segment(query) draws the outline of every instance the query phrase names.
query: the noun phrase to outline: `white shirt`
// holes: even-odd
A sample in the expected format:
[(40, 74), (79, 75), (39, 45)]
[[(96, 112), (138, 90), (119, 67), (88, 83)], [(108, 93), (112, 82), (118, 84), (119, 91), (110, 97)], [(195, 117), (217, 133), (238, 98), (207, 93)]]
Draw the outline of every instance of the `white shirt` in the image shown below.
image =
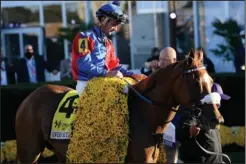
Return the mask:
[(26, 58), (26, 62), (28, 70), (29, 78), (31, 83), (37, 83), (36, 67), (36, 64), (34, 58), (35, 57), (32, 57), (29, 59)]
[[(8, 84), (7, 80), (6, 67), (5, 63), (3, 60), (1, 63), (1, 85), (7, 85)], [(3, 71), (2, 69), (3, 67)]]

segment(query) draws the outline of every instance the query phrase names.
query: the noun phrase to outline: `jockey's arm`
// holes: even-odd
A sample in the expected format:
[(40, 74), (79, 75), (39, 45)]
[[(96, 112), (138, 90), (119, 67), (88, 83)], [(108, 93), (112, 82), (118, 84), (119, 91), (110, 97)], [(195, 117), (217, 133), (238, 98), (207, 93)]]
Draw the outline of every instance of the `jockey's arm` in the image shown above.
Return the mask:
[(107, 70), (104, 67), (98, 66), (92, 63), (91, 55), (89, 53), (88, 55), (81, 57), (79, 57), (78, 61), (77, 61), (79, 69), (84, 72), (89, 73), (92, 75), (97, 77), (98, 76), (105, 76), (107, 74)]
[(106, 59), (107, 57), (106, 61), (107, 61), (106, 65), (107, 65), (109, 70), (113, 71), (117, 70), (121, 72), (125, 77), (130, 77), (137, 80), (141, 80), (145, 78), (146, 77), (145, 75), (141, 75), (133, 73), (133, 72), (123, 68), (119, 63), (119, 59), (115, 55), (113, 44), (110, 42), (111, 49), (110, 47), (109, 49), (111, 50), (108, 55), (107, 53)]
[[(87, 74), (87, 73), (94, 76), (104, 76), (107, 74), (107, 70), (105, 69), (104, 65), (97, 65), (98, 63), (92, 60), (92, 54), (94, 47), (94, 40), (92, 39), (84, 33), (83, 32), (77, 34), (73, 42), (72, 48), (73, 54), (76, 53), (76, 63), (77, 61), (78, 70)], [(84, 41), (84, 46), (83, 44)]]
[(130, 71), (126, 69), (124, 69), (121, 65), (112, 70), (117, 70), (121, 72), (123, 75), (123, 76), (128, 77), (130, 77), (138, 81), (140, 81), (146, 78), (148, 76), (146, 76), (142, 74), (136, 74), (131, 71)]
[(131, 77), (133, 74), (133, 72), (126, 69), (124, 69), (121, 65), (117, 67), (113, 70), (117, 70), (120, 71), (123, 75), (123, 76), (127, 77)]

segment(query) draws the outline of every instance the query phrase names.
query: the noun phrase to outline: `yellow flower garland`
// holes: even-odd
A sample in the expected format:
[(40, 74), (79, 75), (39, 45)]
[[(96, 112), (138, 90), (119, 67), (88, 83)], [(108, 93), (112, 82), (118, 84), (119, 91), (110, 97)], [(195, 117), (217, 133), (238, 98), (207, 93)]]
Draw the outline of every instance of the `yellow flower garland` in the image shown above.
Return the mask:
[[(17, 154), (17, 149), (16, 140), (9, 140), (5, 142), (4, 143), (4, 144), (2, 148), (1, 149), (1, 163), (6, 162), (12, 162), (16, 160)], [(45, 147), (43, 154), (42, 152), (42, 156), (45, 158), (50, 157), (55, 154), (51, 151), (46, 148)]]
[[(72, 136), (68, 147), (67, 156), (68, 162), (76, 163), (89, 162), (104, 162), (102, 163), (111, 162), (124, 162), (125, 157), (127, 153), (128, 139), (129, 128), (128, 125), (129, 118), (128, 114), (127, 95), (124, 91), (126, 87), (126, 83), (118, 78), (106, 78), (98, 77), (100, 78), (95, 78), (89, 81), (85, 89), (80, 98), (76, 119)], [(135, 82), (130, 78), (125, 78), (130, 84)]]
[(5, 161), (9, 162), (17, 160), (16, 159), (17, 151), (16, 144), (16, 140), (10, 140), (5, 142), (3, 147), (1, 149), (1, 162)]
[(167, 159), (165, 149), (165, 145), (163, 144), (161, 144), (160, 147), (159, 157), (158, 158), (157, 163), (166, 163), (167, 161)]

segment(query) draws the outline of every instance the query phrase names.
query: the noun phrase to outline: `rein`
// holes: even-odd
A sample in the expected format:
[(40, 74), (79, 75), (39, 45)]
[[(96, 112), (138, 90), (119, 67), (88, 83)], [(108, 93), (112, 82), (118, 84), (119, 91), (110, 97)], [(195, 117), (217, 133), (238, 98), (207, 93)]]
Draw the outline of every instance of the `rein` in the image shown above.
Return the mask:
[(223, 153), (217, 153), (210, 151), (207, 150), (200, 145), (195, 136), (194, 139), (199, 148), (203, 150), (205, 153), (213, 155), (222, 156), (226, 158), (229, 162), (230, 164), (231, 162), (231, 161), (228, 155), (227, 155)]
[[(121, 80), (125, 81), (130, 88), (143, 100), (149, 104), (156, 106), (160, 108), (162, 108), (162, 106), (168, 106), (173, 107), (173, 105), (169, 104), (160, 104), (156, 102), (155, 101), (148, 98), (140, 94), (127, 80), (123, 79)], [(179, 111), (172, 108), (168, 108), (168, 110), (175, 112), (177, 112)]]

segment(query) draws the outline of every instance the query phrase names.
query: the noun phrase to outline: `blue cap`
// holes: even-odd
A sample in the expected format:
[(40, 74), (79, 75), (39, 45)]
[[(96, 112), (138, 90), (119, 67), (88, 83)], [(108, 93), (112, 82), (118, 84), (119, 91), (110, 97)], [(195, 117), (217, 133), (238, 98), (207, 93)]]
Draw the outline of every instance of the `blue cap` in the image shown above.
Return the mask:
[(116, 0), (111, 3), (118, 6), (120, 6), (120, 1)]
[(223, 93), (223, 91), (221, 87), (218, 83), (213, 83), (212, 90), (212, 92), (216, 92), (220, 94), (221, 98), (221, 99), (225, 100), (229, 100), (231, 97)]
[(120, 3), (116, 1), (112, 2), (114, 3), (109, 3), (104, 5), (100, 7), (98, 11), (96, 13), (97, 18), (99, 16), (105, 16), (109, 17), (109, 18), (120, 22), (121, 23), (128, 23), (128, 16), (123, 13), (119, 5)]

